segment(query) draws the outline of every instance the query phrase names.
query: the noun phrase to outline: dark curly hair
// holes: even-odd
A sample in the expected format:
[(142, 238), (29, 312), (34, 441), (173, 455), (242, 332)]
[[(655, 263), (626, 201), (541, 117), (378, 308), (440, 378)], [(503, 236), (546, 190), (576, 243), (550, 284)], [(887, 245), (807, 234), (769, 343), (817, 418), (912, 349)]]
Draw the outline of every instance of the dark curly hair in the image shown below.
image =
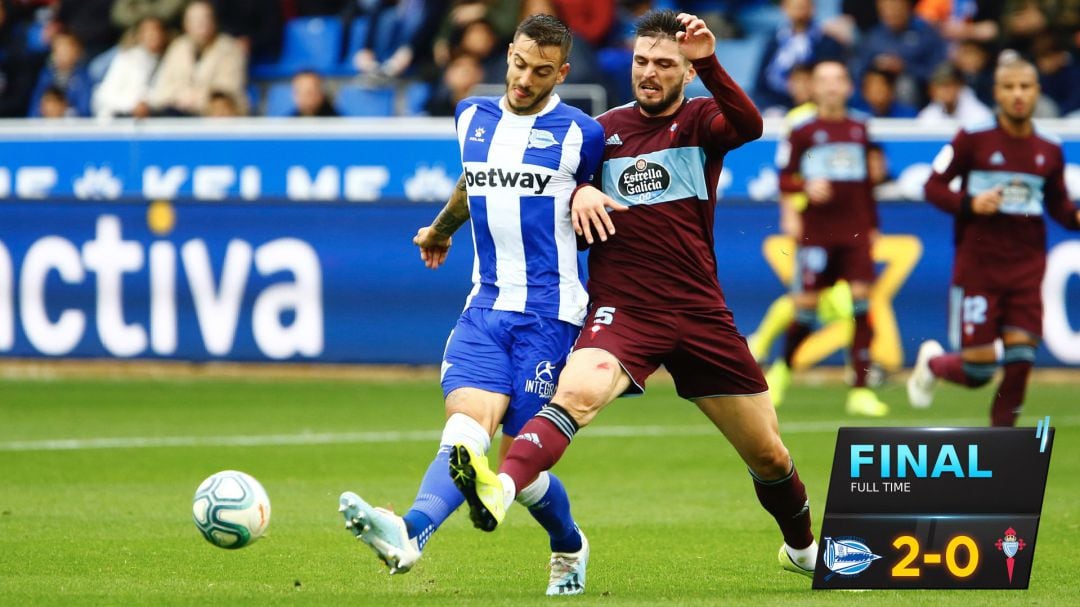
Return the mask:
[(649, 11), (636, 22), (635, 37), (667, 38), (675, 41), (677, 32), (685, 31), (683, 24), (678, 21), (676, 12), (668, 9)]
[(524, 35), (536, 42), (540, 46), (559, 46), (564, 60), (568, 57), (572, 46), (572, 38), (570, 29), (561, 21), (552, 15), (544, 14), (536, 14), (525, 18), (518, 26), (515, 31), (514, 38)]

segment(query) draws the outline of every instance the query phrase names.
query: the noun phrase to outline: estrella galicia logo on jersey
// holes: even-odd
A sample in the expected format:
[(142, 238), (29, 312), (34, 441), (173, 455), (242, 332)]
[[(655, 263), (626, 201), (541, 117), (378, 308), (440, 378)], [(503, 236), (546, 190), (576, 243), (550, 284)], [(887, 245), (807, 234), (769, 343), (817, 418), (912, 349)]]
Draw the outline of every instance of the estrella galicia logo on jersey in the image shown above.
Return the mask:
[(671, 185), (671, 175), (667, 168), (660, 164), (639, 158), (618, 177), (618, 187), (620, 194), (629, 199), (639, 202), (646, 202), (657, 198), (665, 193)]
[(866, 570), (872, 562), (883, 557), (874, 553), (860, 538), (850, 537), (825, 537), (824, 556), (824, 563), (829, 570), (841, 576), (854, 576)]
[(473, 171), (466, 169), (465, 174), (467, 187), (516, 188), (529, 191), (533, 194), (538, 195), (543, 194), (553, 176), (530, 172), (514, 171), (505, 171), (501, 168), (492, 168), (485, 171)]
[(528, 145), (527, 147), (532, 148), (545, 149), (558, 143), (554, 135), (549, 131), (538, 129), (532, 129), (529, 134)]
[(525, 391), (536, 394), (542, 398), (550, 399), (554, 395), (556, 366), (549, 361), (539, 361), (535, 369), (534, 375), (535, 379), (525, 381)]
[(857, 159), (852, 156), (849, 148), (845, 147), (837, 146), (834, 151), (829, 160), (831, 165), (832, 170), (839, 174), (845, 174), (851, 171), (856, 165)]
[(1002, 193), (1003, 204), (1023, 204), (1028, 202), (1031, 197), (1032, 191), (1029, 185), (1018, 179), (1014, 179), (1004, 186)]

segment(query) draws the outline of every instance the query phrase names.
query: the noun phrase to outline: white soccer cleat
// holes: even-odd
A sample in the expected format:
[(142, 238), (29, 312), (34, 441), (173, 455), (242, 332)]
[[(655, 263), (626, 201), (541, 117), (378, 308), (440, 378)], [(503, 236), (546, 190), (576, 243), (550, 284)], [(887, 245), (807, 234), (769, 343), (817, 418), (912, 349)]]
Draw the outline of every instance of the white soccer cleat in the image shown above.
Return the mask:
[(938, 341), (928, 340), (922, 343), (918, 352), (915, 364), (906, 384), (909, 402), (913, 408), (927, 408), (932, 404), (937, 380), (929, 366), (930, 360), (945, 353), (944, 349)]
[[(786, 543), (781, 545), (778, 555), (778, 562), (784, 570), (807, 576), (812, 578), (814, 574), (814, 569), (816, 565), (817, 547), (816, 541), (811, 545), (813, 550), (799, 550), (789, 549)], [(804, 553), (797, 557), (792, 557), (792, 552), (800, 553)]]
[(584, 594), (586, 579), (586, 569), (590, 552), (589, 543), (583, 532), (578, 529), (583, 544), (579, 551), (572, 553), (552, 553), (550, 563), (551, 571), (546, 595), (550, 596), (573, 595)]
[(341, 494), (339, 510), (345, 518), (345, 528), (370, 547), (389, 568), (391, 574), (408, 572), (422, 556), (416, 541), (409, 538), (404, 520), (392, 512), (382, 508), (374, 508), (352, 491)]

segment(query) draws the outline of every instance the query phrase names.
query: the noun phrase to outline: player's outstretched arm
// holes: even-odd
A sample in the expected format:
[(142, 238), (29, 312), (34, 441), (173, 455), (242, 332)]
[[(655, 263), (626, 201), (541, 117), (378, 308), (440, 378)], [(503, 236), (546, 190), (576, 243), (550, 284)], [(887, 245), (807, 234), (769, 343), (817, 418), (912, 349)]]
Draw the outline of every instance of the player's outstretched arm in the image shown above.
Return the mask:
[(419, 229), (412, 242), (420, 248), (421, 258), (427, 268), (436, 269), (444, 263), (451, 245), (451, 235), (470, 219), (465, 178), (464, 173), (459, 180), (447, 203), (431, 225)]
[(571, 213), (572, 225), (577, 235), (583, 237), (590, 246), (594, 242), (593, 229), (601, 242), (606, 241), (608, 237), (615, 234), (615, 228), (607, 210), (619, 212), (627, 211), (628, 207), (616, 202), (597, 188), (589, 184), (582, 184), (575, 191), (571, 200)]
[(703, 20), (694, 15), (681, 12), (677, 17), (687, 31), (675, 34), (681, 53), (690, 60), (706, 88), (712, 95), (722, 113), (711, 121), (709, 128), (713, 141), (730, 149), (759, 138), (763, 130), (763, 122), (759, 111), (747, 94), (720, 65), (715, 54), (716, 39)]

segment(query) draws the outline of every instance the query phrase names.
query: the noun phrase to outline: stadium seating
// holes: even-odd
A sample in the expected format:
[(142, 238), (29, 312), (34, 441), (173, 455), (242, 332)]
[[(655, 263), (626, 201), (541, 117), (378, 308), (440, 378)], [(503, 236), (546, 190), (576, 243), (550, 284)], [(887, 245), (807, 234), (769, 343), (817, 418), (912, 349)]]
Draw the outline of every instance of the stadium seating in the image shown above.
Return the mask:
[(292, 94), (292, 86), (290, 82), (274, 83), (267, 89), (266, 96), (266, 100), (265, 115), (273, 117), (281, 117), (290, 116), (295, 110), (295, 106)]
[(334, 72), (339, 66), (339, 55), (342, 45), (343, 34), (341, 21), (335, 17), (308, 17), (292, 19), (286, 25), (285, 29), (282, 54), (277, 63), (257, 65), (252, 68), (252, 76), (257, 79), (272, 79), (289, 77), (298, 71), (308, 69), (326, 74)]
[(39, 20), (35, 20), (27, 27), (25, 36), (26, 50), (32, 52), (47, 52), (49, 49), (49, 44), (44, 35), (44, 23)]
[(371, 117), (390, 116), (394, 115), (396, 90), (391, 87), (373, 87), (352, 84), (343, 86), (339, 89), (336, 99), (336, 107), (342, 116)]
[(817, 0), (815, 3), (815, 17), (818, 23), (822, 23), (839, 15), (842, 13), (842, 0)]
[(430, 83), (421, 81), (416, 81), (408, 84), (404, 92), (405, 114), (411, 116), (426, 115), (426, 106), (430, 98), (433, 91), (433, 87)]

